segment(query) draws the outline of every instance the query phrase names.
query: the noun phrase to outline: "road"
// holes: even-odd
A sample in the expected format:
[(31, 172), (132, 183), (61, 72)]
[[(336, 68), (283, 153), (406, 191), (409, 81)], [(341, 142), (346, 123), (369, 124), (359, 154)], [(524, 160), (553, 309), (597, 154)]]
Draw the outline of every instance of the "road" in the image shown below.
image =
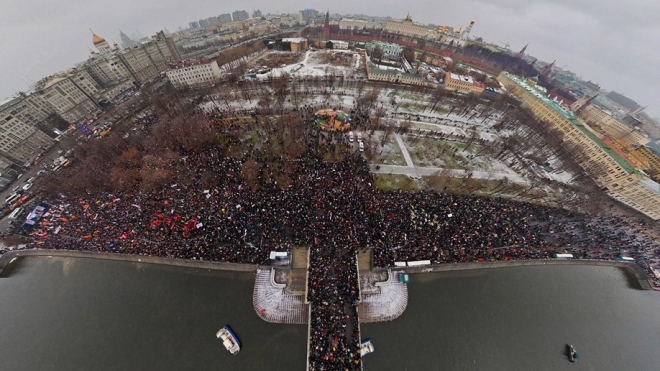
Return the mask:
[[(0, 205), (3, 205), (5, 200), (13, 193), (12, 189), (17, 186), (23, 187), (31, 177), (38, 178), (37, 173), (43, 169), (41, 165), (45, 164), (52, 165), (54, 160), (63, 155), (64, 152), (70, 148), (63, 148), (63, 142), (56, 142), (44, 155), (39, 161), (37, 165), (33, 165), (23, 171), (19, 172), (22, 176), (10, 184), (4, 191), (0, 192)], [(140, 101), (145, 97), (136, 94), (125, 101), (120, 103), (108, 111), (89, 126), (92, 130), (108, 121), (115, 121), (122, 116), (124, 111), (131, 111), (140, 105)], [(164, 79), (156, 79), (150, 84), (145, 85), (143, 88), (154, 89), (158, 89), (165, 83)], [(0, 233), (5, 233), (8, 229), (10, 220), (4, 216), (0, 221)], [(72, 137), (78, 140), (82, 140), (82, 133), (77, 130), (65, 137)], [(33, 194), (33, 188), (23, 194)], [(19, 219), (20, 220), (26, 216), (25, 212)], [(58, 153), (61, 149), (62, 153)]]
[[(382, 165), (370, 164), (370, 168), (373, 173), (384, 174), (393, 174), (406, 175), (413, 178), (421, 176), (429, 176), (444, 170), (448, 170), (450, 176), (458, 178), (463, 177), (467, 174), (467, 170), (448, 169), (436, 167), (415, 167), (396, 165)], [(479, 179), (500, 179), (507, 178), (514, 183), (527, 184), (519, 175), (510, 173), (501, 172), (472, 171), (472, 178)]]

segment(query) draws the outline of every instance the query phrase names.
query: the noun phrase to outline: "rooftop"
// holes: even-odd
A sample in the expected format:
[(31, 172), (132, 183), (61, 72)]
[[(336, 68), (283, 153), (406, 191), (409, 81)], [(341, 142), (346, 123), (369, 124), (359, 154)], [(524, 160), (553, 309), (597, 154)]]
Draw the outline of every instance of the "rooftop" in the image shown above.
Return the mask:
[(169, 64), (170, 70), (173, 70), (192, 66), (209, 64), (215, 62), (215, 60), (213, 59), (207, 59), (204, 58), (200, 59), (188, 60), (175, 63), (171, 63)]
[(630, 174), (637, 172), (637, 170), (631, 165), (612, 148), (609, 146), (588, 129), (576, 119), (572, 119), (571, 121), (579, 130), (600, 147), (621, 166), (625, 170)]
[(561, 107), (555, 102), (551, 99), (541, 93), (536, 89), (528, 84), (517, 76), (510, 74), (506, 72), (503, 72), (506, 76), (515, 82), (520, 86), (541, 100), (556, 111), (569, 120), (575, 120), (576, 117)]
[(599, 146), (625, 170), (630, 174), (637, 172), (637, 170), (615, 151), (581, 123), (579, 121), (576, 117), (559, 106), (556, 102), (539, 92), (517, 76), (504, 72), (503, 72), (506, 76), (549, 106), (562, 115), (581, 131), (586, 136)]
[(450, 74), (452, 80), (457, 80), (468, 83), (473, 84), (474, 82), (471, 76), (461, 75), (453, 73)]
[(284, 38), (283, 37), (282, 42), (301, 43), (307, 41), (307, 39), (305, 38), (300, 37), (298, 38)]
[(648, 179), (642, 179), (644, 180), (640, 180), (640, 184), (642, 184), (644, 186), (657, 194), (660, 194), (660, 184), (652, 180)]

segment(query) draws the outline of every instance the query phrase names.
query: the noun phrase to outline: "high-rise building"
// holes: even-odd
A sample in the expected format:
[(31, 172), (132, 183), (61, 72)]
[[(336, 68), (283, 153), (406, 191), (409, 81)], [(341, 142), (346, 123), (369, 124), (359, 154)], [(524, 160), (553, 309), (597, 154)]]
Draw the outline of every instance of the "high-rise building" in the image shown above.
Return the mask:
[(298, 12), (298, 22), (301, 24), (310, 24), (313, 19), (318, 15), (318, 11), (314, 9), (308, 8), (305, 9)]
[(129, 47), (133, 44), (133, 40), (127, 35), (120, 30), (120, 38), (122, 42), (122, 47), (125, 48)]
[(207, 19), (201, 19), (197, 22), (200, 28), (204, 28), (208, 26), (209, 24)]
[(200, 27), (199, 23), (197, 22), (199, 21), (191, 21), (193, 22), (189, 22), (189, 28), (192, 29), (196, 29)]
[[(21, 116), (25, 118), (29, 111), (33, 111), (25, 101), (25, 97), (19, 96), (0, 104), (0, 169), (7, 168), (5, 158), (17, 165), (23, 166), (32, 162), (37, 156), (41, 152), (51, 147), (54, 143), (53, 139), (33, 125), (27, 123), (20, 119)], [(2, 182), (0, 179), (0, 186)]]
[(89, 115), (93, 110), (98, 108), (97, 103), (100, 101), (99, 86), (89, 73), (83, 69), (75, 69), (75, 68), (44, 78), (37, 83), (36, 87), (39, 93), (55, 110), (59, 114), (70, 123), (78, 121)]
[(215, 59), (200, 59), (198, 60), (189, 60), (177, 63), (171, 63), (166, 74), (175, 89), (193, 88), (198, 87), (213, 86), (221, 77), (221, 72)]
[(239, 10), (241, 11), (234, 11), (232, 14), (232, 18), (234, 22), (241, 21), (245, 20), (249, 18), (249, 14), (244, 10)]
[(258, 9), (256, 10), (254, 10), (252, 14), (252, 18), (261, 18), (262, 16), (262, 12)]
[(95, 53), (90, 55), (89, 59), (83, 63), (81, 65), (102, 88), (109, 88), (123, 82), (134, 79), (133, 78), (130, 72), (118, 55), (118, 53), (102, 54), (97, 54)]
[(220, 22), (219, 21), (218, 17), (214, 16), (210, 17), (207, 20), (209, 26), (216, 25)]
[(223, 14), (221, 14), (219, 15), (219, 19), (221, 23), (230, 23), (232, 22), (232, 18), (231, 14), (227, 13)]

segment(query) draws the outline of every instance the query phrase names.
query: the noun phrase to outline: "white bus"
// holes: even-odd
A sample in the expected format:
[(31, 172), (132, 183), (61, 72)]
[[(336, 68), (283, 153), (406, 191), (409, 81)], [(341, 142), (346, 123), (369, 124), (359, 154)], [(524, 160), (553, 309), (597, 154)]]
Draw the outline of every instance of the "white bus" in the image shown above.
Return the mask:
[(5, 202), (8, 204), (12, 204), (20, 198), (21, 196), (20, 194), (14, 193), (7, 198)]
[(557, 253), (553, 255), (554, 258), (559, 259), (572, 259), (573, 257), (573, 255), (571, 254), (557, 254)]
[(22, 207), (18, 207), (8, 215), (8, 218), (16, 219), (22, 213), (23, 209)]

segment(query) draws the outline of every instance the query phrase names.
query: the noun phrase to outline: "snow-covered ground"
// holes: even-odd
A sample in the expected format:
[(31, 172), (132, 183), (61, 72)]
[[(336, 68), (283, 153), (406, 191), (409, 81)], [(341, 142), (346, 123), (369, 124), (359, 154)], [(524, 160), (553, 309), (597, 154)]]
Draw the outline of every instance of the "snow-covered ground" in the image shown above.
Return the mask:
[[(277, 67), (266, 73), (262, 74), (257, 74), (257, 79), (262, 80), (266, 80), (271, 77), (278, 77), (285, 74), (294, 78), (303, 78), (324, 77), (328, 75), (341, 76), (345, 78), (350, 78), (354, 76), (365, 76), (364, 71), (360, 71), (361, 59), (363, 58), (359, 53), (349, 50), (315, 51), (306, 51), (303, 61), (299, 63), (291, 64), (284, 67)], [(321, 63), (316, 56), (321, 53), (329, 53), (327, 52), (347, 54), (353, 58), (354, 64), (351, 66), (336, 66), (329, 64)]]

